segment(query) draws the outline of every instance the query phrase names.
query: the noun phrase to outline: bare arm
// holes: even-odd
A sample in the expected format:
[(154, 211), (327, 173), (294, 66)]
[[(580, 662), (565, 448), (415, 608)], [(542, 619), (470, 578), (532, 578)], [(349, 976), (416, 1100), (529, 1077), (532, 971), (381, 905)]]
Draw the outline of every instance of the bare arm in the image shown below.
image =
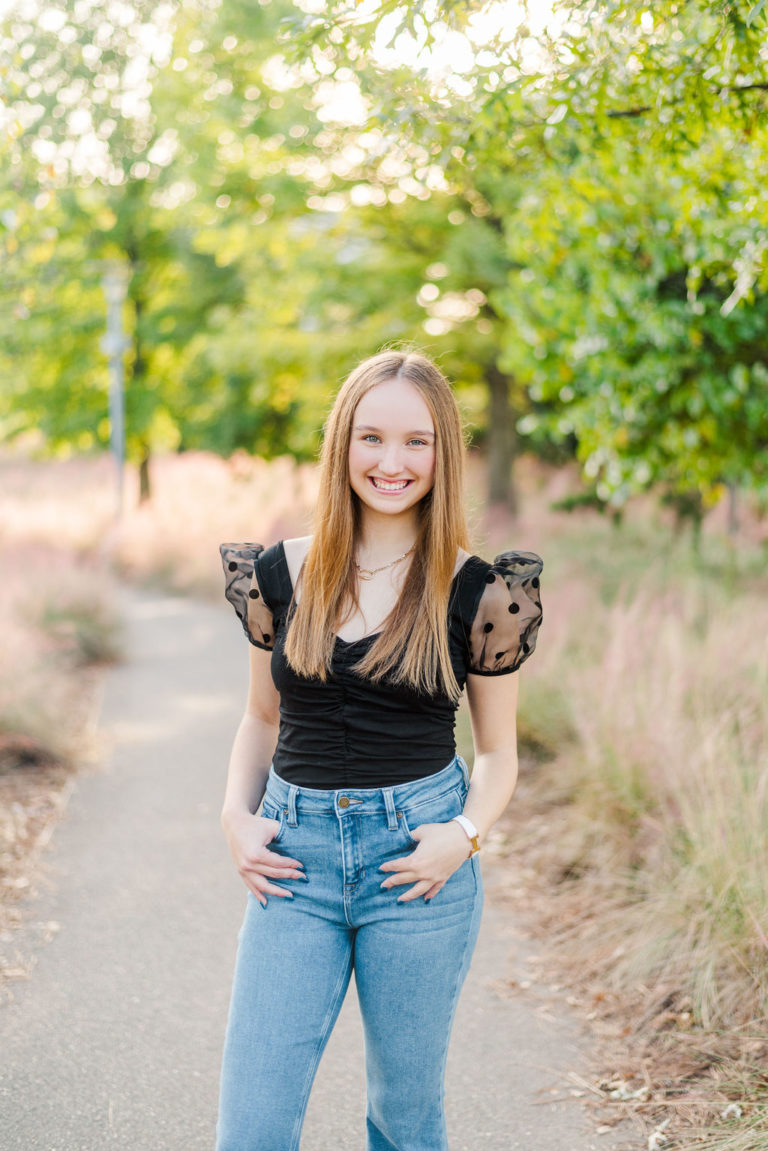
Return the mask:
[(507, 807), (515, 788), (518, 772), (517, 735), (516, 719), (518, 696), (518, 673), (493, 676), (468, 675), (467, 680), (467, 695), (469, 703), (475, 754), (470, 789), (464, 809), (465, 814), (476, 825), (481, 840)]
[(279, 697), (271, 679), (270, 668), (271, 653), (250, 645), (250, 679), (246, 708), (236, 734), (231, 752), (222, 817), (256, 812), (263, 796), (270, 764), (277, 741), (279, 718)]
[[(464, 812), (475, 825), (482, 839), (507, 806), (516, 784), (518, 765), (516, 739), (516, 715), (518, 691), (517, 673), (498, 676), (467, 676), (467, 691), (475, 750), (474, 766)], [(398, 899), (405, 902), (423, 895), (426, 900), (434, 897), (468, 856), (470, 847), (466, 833), (457, 823), (450, 821), (445, 823), (425, 824), (413, 830), (412, 836), (419, 844), (411, 854), (385, 863), (380, 870), (396, 873), (383, 881), (383, 887), (395, 887), (409, 883), (414, 885)]]
[(250, 680), (246, 709), (237, 731), (231, 753), (221, 822), (233, 858), (243, 881), (263, 906), (267, 904), (267, 894), (291, 897), (290, 892), (269, 881), (273, 879), (295, 878), (302, 874), (299, 861), (285, 857), (268, 849), (267, 844), (274, 838), (279, 826), (277, 821), (255, 815), (263, 796), (269, 770), (277, 740), (279, 720), (279, 698), (271, 678), (270, 667), (271, 653), (251, 645), (250, 652)]

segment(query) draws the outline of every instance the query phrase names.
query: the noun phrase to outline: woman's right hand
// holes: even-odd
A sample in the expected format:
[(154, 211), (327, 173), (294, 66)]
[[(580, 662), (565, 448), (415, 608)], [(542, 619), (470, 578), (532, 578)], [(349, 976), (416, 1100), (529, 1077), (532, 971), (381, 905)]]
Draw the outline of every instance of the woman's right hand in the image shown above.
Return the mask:
[(279, 821), (245, 812), (241, 813), (223, 812), (222, 824), (231, 854), (238, 870), (247, 887), (262, 905), (266, 907), (268, 895), (291, 898), (293, 893), (269, 881), (275, 879), (304, 878), (303, 865), (298, 861), (269, 850), (267, 846), (278, 832), (280, 825)]

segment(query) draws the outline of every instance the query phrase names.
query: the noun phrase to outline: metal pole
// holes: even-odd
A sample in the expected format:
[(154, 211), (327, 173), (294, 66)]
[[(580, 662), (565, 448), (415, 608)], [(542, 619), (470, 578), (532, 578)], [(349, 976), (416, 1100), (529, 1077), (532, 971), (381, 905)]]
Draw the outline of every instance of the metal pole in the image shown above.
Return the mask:
[(110, 448), (115, 461), (117, 478), (117, 519), (121, 518), (123, 506), (125, 439), (124, 424), (124, 353), (130, 342), (123, 333), (123, 309), (127, 291), (128, 269), (118, 261), (108, 261), (102, 280), (102, 284), (107, 303), (107, 317), (106, 332), (101, 342), (101, 349), (108, 358), (110, 381), (109, 394)]

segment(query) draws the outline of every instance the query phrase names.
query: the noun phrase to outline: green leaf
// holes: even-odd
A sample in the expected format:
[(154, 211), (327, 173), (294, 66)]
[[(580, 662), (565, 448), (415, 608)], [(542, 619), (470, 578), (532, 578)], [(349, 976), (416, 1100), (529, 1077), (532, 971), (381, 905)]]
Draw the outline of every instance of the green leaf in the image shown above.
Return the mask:
[(748, 27), (752, 25), (755, 20), (760, 16), (766, 5), (766, 0), (758, 0), (758, 3), (754, 4), (747, 14), (746, 19), (746, 23)]

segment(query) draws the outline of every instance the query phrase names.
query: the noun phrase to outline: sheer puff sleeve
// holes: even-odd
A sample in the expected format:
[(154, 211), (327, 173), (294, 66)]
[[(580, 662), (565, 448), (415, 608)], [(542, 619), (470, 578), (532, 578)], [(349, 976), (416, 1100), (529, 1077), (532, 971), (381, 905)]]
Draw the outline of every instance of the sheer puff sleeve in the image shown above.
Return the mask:
[(533, 552), (509, 551), (498, 555), (487, 573), (469, 635), (470, 657), (469, 672), (486, 676), (516, 671), (533, 651), (542, 617), (539, 577), (543, 567), (543, 560)]
[(274, 643), (274, 626), (272, 609), (265, 599), (258, 577), (258, 559), (265, 547), (256, 543), (225, 543), (220, 545), (220, 552), (226, 580), (225, 595), (234, 608), (247, 637), (252, 644), (265, 650), (272, 650)]

